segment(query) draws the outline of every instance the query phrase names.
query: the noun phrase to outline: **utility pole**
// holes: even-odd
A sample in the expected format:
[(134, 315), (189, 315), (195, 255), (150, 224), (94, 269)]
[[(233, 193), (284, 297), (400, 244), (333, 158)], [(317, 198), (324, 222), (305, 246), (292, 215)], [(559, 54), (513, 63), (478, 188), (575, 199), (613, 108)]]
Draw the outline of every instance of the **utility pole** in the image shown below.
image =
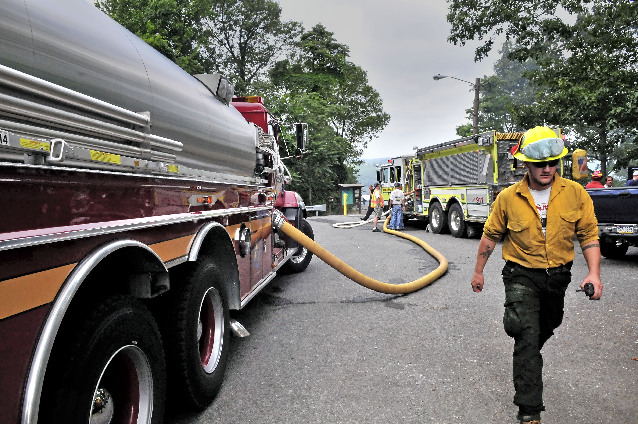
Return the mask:
[(471, 85), (475, 93), (473, 107), (473, 135), (478, 135), (478, 122), (479, 100), (480, 82), (480, 78), (475, 78), (475, 83), (451, 76), (438, 74), (432, 77), (436, 81), (445, 78), (450, 78), (458, 80), (467, 83)]
[(481, 78), (476, 78), (474, 86), (474, 91), (475, 93), (473, 107), (473, 135), (477, 135), (478, 133), (478, 121), (479, 101), (480, 79)]

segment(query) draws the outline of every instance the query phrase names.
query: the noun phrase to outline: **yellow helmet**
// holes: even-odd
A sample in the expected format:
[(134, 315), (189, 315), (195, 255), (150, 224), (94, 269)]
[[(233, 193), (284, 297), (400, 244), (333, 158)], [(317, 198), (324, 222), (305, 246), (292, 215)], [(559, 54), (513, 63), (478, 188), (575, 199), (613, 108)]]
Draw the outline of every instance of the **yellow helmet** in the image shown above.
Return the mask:
[(568, 154), (568, 149), (564, 146), (564, 142), (551, 128), (544, 126), (538, 126), (527, 131), (519, 142), (512, 150), (512, 154), (516, 159), (529, 162), (540, 162), (558, 159)]

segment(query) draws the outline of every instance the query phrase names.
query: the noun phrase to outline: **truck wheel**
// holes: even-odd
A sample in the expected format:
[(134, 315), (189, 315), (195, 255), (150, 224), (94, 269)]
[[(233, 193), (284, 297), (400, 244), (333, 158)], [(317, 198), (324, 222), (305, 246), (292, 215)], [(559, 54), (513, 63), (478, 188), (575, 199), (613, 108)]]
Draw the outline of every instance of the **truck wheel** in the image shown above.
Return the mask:
[(619, 242), (613, 239), (610, 241), (601, 240), (600, 246), (601, 254), (605, 257), (609, 259), (618, 259), (624, 257), (628, 249), (629, 244), (624, 242)]
[(220, 271), (210, 258), (205, 258), (192, 264), (188, 264), (182, 275), (176, 277), (175, 292), (171, 301), (170, 311), (166, 323), (166, 350), (168, 367), (169, 386), (171, 397), (176, 399), (180, 408), (201, 410), (207, 407), (218, 393), (223, 381), (229, 350), (229, 314), (227, 300)]
[(107, 300), (97, 307), (85, 321), (78, 323), (80, 327), (75, 334), (69, 355), (57, 355), (57, 361), (48, 365), (54, 369), (65, 370), (56, 376), (55, 381), (48, 381), (48, 389), (43, 396), (43, 407), (40, 412), (41, 420), (57, 423), (159, 423), (163, 421), (165, 389), (165, 364), (160, 333), (152, 315), (142, 303), (129, 297), (115, 297)]
[(448, 224), (450, 232), (455, 238), (463, 237), (466, 232), (466, 225), (462, 208), (459, 204), (455, 203), (450, 208), (448, 212)]
[[(304, 271), (308, 267), (313, 255), (306, 247), (299, 245), (297, 252), (282, 266), (281, 270), (285, 273), (298, 273)], [(300, 231), (304, 233), (308, 237), (314, 241), (314, 234), (311, 226), (306, 219), (302, 219)]]
[(431, 205), (429, 211), (429, 220), (431, 228), (433, 233), (438, 234), (447, 232), (448, 228), (447, 218), (445, 213), (440, 203), (436, 202)]

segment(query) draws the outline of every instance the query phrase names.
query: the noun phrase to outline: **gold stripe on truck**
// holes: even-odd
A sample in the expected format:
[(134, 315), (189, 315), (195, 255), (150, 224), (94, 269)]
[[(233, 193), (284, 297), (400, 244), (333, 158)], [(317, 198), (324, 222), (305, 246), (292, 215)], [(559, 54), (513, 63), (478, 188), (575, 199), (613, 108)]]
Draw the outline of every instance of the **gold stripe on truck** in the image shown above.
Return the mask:
[(190, 244), (195, 235), (190, 235), (183, 237), (154, 244), (150, 246), (164, 263), (174, 259), (188, 255)]
[(8, 317), (43, 305), (52, 302), (63, 283), (76, 265), (76, 264), (68, 265), (39, 272), (7, 280), (0, 282), (0, 320)]

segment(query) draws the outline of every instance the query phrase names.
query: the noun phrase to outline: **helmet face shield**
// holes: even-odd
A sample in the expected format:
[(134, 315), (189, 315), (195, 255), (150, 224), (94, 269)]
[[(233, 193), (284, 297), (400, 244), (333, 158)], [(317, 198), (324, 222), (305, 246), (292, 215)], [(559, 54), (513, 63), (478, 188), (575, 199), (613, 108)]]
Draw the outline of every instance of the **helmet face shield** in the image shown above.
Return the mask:
[(559, 155), (563, 152), (564, 146), (563, 140), (556, 138), (545, 138), (531, 143), (522, 148), (521, 151), (527, 158), (537, 160), (545, 160), (550, 157), (554, 157)]
[(537, 162), (548, 161), (561, 158), (566, 155), (568, 151), (564, 144), (564, 142), (553, 130), (548, 127), (536, 127), (527, 131), (518, 145), (512, 149), (512, 154), (516, 159), (528, 162)]

